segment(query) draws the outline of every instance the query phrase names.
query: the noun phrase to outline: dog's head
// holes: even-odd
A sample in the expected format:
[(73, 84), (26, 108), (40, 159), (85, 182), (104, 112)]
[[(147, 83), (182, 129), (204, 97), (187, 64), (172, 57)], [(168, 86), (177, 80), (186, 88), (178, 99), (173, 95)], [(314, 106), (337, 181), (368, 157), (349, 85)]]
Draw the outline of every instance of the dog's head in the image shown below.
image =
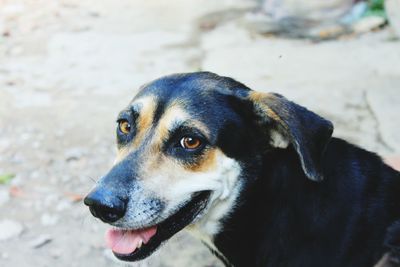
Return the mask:
[(306, 177), (317, 182), (322, 179), (320, 160), (332, 132), (332, 126), (330, 122), (276, 94), (259, 93), (232, 79), (205, 72), (166, 76), (144, 86), (127, 107), (119, 113), (117, 131), (118, 154), (115, 164), (108, 174), (101, 178), (94, 189), (85, 199), (93, 215), (116, 227), (107, 233), (107, 242), (119, 259), (132, 261), (142, 259), (148, 256), (163, 242), (188, 225), (198, 225), (205, 234), (212, 236), (218, 233), (222, 219), (232, 210), (242, 187), (261, 167), (263, 155), (277, 149), (284, 149), (291, 145), (297, 153)]

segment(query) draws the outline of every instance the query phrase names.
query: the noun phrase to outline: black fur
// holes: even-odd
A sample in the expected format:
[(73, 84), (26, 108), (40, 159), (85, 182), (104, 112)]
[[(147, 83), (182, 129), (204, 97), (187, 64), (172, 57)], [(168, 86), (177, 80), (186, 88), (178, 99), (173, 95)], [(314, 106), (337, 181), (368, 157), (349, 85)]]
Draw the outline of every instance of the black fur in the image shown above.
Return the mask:
[[(400, 174), (384, 164), (379, 157), (333, 137), (327, 148), (323, 162), (324, 182), (316, 183), (306, 178), (294, 149), (277, 150), (266, 155), (263, 159), (263, 168), (257, 178), (247, 183), (233, 214), (226, 219), (223, 230), (215, 239), (215, 244), (234, 266), (269, 266), (273, 267), (280, 266), (306, 267), (333, 266), (350, 267), (373, 266), (389, 248), (384, 243), (388, 225), (399, 219), (400, 207), (400, 198), (398, 194), (400, 187)], [(400, 246), (398, 228), (396, 233), (388, 233), (398, 235), (394, 247)]]

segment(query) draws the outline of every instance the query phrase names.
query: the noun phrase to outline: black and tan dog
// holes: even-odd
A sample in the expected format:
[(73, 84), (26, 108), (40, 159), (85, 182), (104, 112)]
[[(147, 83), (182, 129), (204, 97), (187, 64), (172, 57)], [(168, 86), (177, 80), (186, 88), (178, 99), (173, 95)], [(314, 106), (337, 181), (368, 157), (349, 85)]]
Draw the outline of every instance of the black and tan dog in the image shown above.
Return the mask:
[(129, 105), (118, 116), (117, 138), (119, 153), (115, 164), (108, 174), (101, 178), (94, 189), (84, 200), (93, 215), (114, 226), (107, 234), (107, 243), (119, 259), (130, 261), (140, 260), (150, 255), (164, 242), (184, 228), (195, 234), (227, 264), (239, 267), (290, 267), (372, 267), (386, 254), (387, 264), (395, 264), (400, 238), (400, 174), (382, 162), (378, 156), (331, 136), (334, 127), (330, 122), (277, 94), (259, 93), (232, 79), (205, 72), (166, 76), (145, 85)]

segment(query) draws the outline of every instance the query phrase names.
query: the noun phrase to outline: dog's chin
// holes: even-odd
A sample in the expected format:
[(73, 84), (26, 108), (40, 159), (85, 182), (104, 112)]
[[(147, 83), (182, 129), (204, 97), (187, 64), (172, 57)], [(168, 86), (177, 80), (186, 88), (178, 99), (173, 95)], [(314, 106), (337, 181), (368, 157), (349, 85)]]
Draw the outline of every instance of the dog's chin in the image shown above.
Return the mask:
[[(200, 192), (194, 193), (190, 200), (186, 203), (177, 211), (159, 224), (150, 226), (144, 229), (126, 230), (113, 230), (115, 231), (119, 231), (119, 234), (125, 238), (124, 242), (129, 242), (130, 238), (125, 235), (132, 235), (140, 236), (140, 240), (135, 242), (141, 242), (137, 246), (133, 246), (134, 251), (126, 254), (117, 252), (113, 250), (114, 255), (119, 259), (123, 261), (136, 261), (144, 259), (151, 255), (163, 243), (184, 228), (193, 222), (198, 216), (207, 206), (210, 197), (211, 191), (204, 191)], [(133, 236), (132, 238), (132, 243), (136, 240)]]

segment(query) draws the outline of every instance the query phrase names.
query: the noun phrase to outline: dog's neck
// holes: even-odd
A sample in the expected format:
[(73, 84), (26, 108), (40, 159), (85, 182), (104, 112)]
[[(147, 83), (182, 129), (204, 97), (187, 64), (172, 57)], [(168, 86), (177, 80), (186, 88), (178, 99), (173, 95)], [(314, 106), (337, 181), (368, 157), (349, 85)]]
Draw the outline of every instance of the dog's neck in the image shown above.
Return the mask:
[(218, 257), (224, 262), (226, 266), (230, 266), (230, 264), (226, 257), (222, 254), (214, 244), (214, 236), (215, 236), (222, 231), (224, 218), (229, 217), (230, 213), (234, 211), (235, 206), (243, 187), (243, 180), (239, 178), (240, 176), (239, 166), (236, 161), (230, 160), (237, 164), (221, 164), (227, 166), (227, 168), (224, 172), (224, 179), (221, 180), (221, 189), (214, 191), (210, 198), (207, 208), (204, 211), (199, 217), (194, 224), (191, 225), (186, 228), (190, 233), (200, 240)]
[(219, 198), (219, 194), (214, 195), (211, 200), (208, 208), (203, 216), (194, 224), (187, 227), (187, 230), (194, 236), (202, 241), (226, 266), (232, 266), (228, 259), (219, 250), (214, 243), (214, 237), (223, 231), (223, 220), (227, 217), (229, 217), (231, 212), (234, 212), (235, 207), (238, 200), (239, 195), (242, 189), (243, 181), (236, 181), (236, 185), (234, 185), (230, 188), (228, 197), (221, 199)]
[[(292, 226), (282, 224), (296, 223), (296, 229), (307, 228), (311, 225), (307, 223), (301, 222), (296, 218), (291, 218), (296, 212), (292, 210), (297, 206), (292, 206), (295, 196), (288, 196), (289, 192), (293, 192), (293, 188), (298, 188), (300, 193), (303, 186), (315, 186), (314, 182), (307, 179), (302, 169), (296, 153), (291, 149), (284, 150), (279, 150), (270, 155), (266, 155), (263, 160), (262, 169), (256, 174), (256, 177), (247, 177), (245, 183), (247, 183), (235, 200), (235, 206), (230, 214), (224, 217), (222, 224), (221, 231), (214, 235), (212, 240), (218, 255), (220, 252), (226, 259), (221, 258), (226, 264), (226, 260), (235, 266), (255, 266), (248, 259), (256, 259), (256, 248), (265, 247), (267, 242), (267, 246), (279, 246), (280, 240), (272, 240), (273, 236), (278, 237), (278, 232)], [(280, 217), (279, 221), (282, 225), (274, 225)], [(292, 214), (288, 214), (287, 210), (292, 211)], [(281, 233), (284, 239), (286, 233)], [(301, 203), (296, 203), (299, 208)]]

